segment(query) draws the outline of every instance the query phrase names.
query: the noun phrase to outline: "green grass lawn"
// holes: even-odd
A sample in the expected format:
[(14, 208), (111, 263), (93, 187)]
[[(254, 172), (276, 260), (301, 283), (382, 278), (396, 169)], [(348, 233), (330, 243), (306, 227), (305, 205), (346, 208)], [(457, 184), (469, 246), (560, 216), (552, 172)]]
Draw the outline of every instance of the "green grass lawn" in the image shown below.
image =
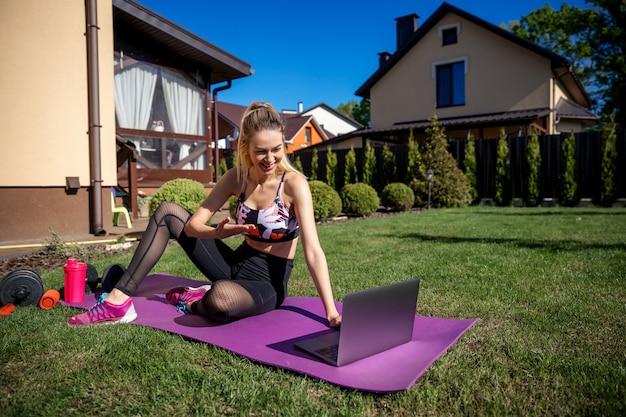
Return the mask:
[[(428, 369), (408, 392), (380, 395), (347, 390), (291, 372), (261, 365), (219, 349), (141, 326), (126, 325), (71, 328), (64, 322), (77, 311), (60, 305), (48, 312), (35, 307), (19, 308), (8, 317), (0, 318), (0, 409), (3, 416), (167, 415), (342, 416), (396, 415), (626, 415), (626, 209), (474, 208), (436, 210), (319, 226), (320, 239), (327, 255), (336, 299), (341, 300), (349, 292), (415, 277), (422, 278), (417, 314), (426, 316), (482, 319)], [(203, 279), (178, 246), (171, 246), (155, 270), (193, 278)], [(300, 249), (290, 284), (290, 295), (316, 295)], [(47, 289), (62, 287), (62, 270), (39, 271)], [(111, 262), (128, 263), (129, 255), (91, 261), (100, 271)]]

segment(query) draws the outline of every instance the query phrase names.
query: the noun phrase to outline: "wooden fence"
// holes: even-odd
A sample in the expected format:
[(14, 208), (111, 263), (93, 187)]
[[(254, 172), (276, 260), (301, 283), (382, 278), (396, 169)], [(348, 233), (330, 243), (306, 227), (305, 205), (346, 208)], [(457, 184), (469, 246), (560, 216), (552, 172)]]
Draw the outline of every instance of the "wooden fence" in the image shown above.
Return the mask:
[[(600, 132), (584, 132), (576, 134), (576, 151), (578, 192), (581, 198), (596, 199), (599, 193), (601, 182), (600, 178), (602, 137)], [(543, 199), (558, 199), (561, 168), (562, 143), (570, 134), (540, 136), (541, 162), (540, 183)], [(478, 191), (480, 199), (493, 199), (495, 194), (495, 174), (498, 139), (478, 139), (475, 144), (478, 173)], [(523, 198), (526, 176), (525, 158), (526, 148), (530, 137), (508, 137), (512, 198)], [(373, 146), (377, 158), (376, 187), (380, 189), (382, 184), (398, 181), (403, 182), (407, 171), (407, 145), (390, 145), (389, 149), (395, 155), (397, 171), (395, 178), (383, 178), (382, 168), (382, 146)], [(617, 170), (615, 178), (618, 198), (626, 198), (626, 129), (617, 132), (616, 148), (617, 152)], [(464, 171), (464, 158), (467, 141), (451, 139), (449, 143), (449, 150), (456, 160), (460, 169)], [(332, 150), (337, 155), (338, 165), (336, 183), (336, 188), (340, 189), (344, 185), (345, 156), (348, 150)], [(312, 151), (306, 149), (297, 152), (294, 156), (300, 159), (305, 174), (311, 176), (311, 167)], [(318, 169), (317, 178), (325, 182), (326, 175), (326, 159), (327, 149), (321, 147), (318, 151)], [(365, 158), (364, 148), (355, 149), (358, 175), (360, 179)]]

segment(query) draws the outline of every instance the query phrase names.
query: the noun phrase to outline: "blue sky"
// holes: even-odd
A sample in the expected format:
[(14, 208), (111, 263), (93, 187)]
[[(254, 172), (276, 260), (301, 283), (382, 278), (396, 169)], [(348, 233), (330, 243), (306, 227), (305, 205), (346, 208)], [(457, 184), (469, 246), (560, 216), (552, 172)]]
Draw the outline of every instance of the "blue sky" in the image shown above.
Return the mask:
[[(139, 0), (138, 2), (168, 19), (250, 64), (255, 72), (252, 76), (233, 81), (232, 88), (219, 93), (218, 100), (244, 105), (257, 100), (270, 102), (280, 110), (297, 109), (299, 101), (306, 109), (323, 102), (332, 107), (353, 100), (361, 100), (353, 93), (378, 69), (378, 52), (396, 52), (395, 18), (414, 13), (419, 16), (418, 25), (423, 22), (442, 4), (442, 0), (361, 0), (357, 2), (337, 0), (319, 0), (312, 2), (193, 0)], [(547, 4), (558, 10), (564, 2), (581, 8), (590, 7), (582, 0), (448, 0), (451, 4), (496, 25), (516, 20)]]

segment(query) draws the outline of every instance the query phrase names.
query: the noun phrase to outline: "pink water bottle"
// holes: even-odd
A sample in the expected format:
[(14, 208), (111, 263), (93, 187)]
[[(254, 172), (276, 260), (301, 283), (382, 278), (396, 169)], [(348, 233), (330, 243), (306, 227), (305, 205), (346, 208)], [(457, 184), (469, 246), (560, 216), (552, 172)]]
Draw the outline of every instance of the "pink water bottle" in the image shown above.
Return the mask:
[(70, 258), (64, 267), (64, 300), (69, 303), (78, 303), (83, 301), (85, 290), (87, 265), (84, 263), (77, 262), (76, 259)]

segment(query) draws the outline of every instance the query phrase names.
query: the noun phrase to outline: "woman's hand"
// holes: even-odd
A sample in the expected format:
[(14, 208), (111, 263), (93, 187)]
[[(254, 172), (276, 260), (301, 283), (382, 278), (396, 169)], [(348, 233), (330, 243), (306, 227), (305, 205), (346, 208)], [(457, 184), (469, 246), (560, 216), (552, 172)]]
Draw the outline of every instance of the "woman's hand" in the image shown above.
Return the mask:
[(254, 225), (248, 224), (242, 225), (230, 223), (231, 218), (227, 217), (219, 222), (215, 227), (215, 239), (222, 239), (233, 236), (252, 231), (257, 227)]
[(333, 328), (340, 327), (342, 319), (342, 317), (341, 315), (337, 315), (328, 319), (329, 323), (329, 326)]

